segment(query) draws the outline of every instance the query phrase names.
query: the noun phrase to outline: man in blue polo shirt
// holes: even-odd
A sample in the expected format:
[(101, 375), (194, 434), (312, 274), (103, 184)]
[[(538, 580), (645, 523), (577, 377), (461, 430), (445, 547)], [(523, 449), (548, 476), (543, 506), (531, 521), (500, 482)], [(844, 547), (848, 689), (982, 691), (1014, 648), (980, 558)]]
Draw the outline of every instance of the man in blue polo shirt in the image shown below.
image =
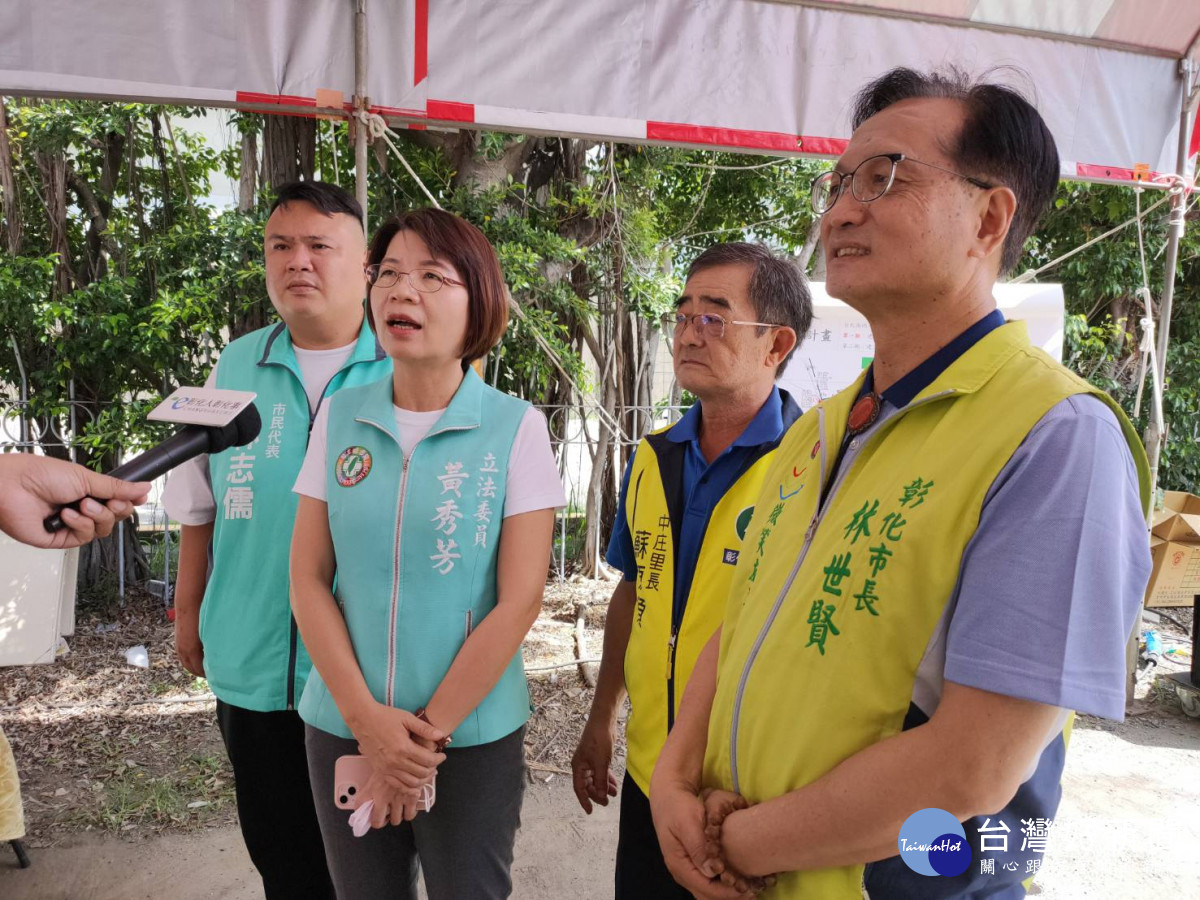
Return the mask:
[(606, 624), (603, 657), (590, 716), (573, 759), (574, 789), (585, 812), (617, 795), (617, 780), (609, 769), (619, 707), (627, 691), (632, 703), (627, 730), (627, 769), (622, 789), (616, 872), (617, 898), (691, 896), (676, 884), (667, 869), (655, 835), (647, 797), (652, 770), (673, 721), (697, 655), (718, 625), (764, 470), (785, 431), (801, 414), (795, 402), (774, 383), (812, 320), (811, 299), (802, 273), (796, 264), (757, 244), (730, 243), (713, 246), (691, 265), (682, 295), (663, 323), (674, 336), (673, 359), (677, 382), (699, 399), (677, 424), (644, 437), (627, 467), (607, 559), (625, 575), (611, 598)]

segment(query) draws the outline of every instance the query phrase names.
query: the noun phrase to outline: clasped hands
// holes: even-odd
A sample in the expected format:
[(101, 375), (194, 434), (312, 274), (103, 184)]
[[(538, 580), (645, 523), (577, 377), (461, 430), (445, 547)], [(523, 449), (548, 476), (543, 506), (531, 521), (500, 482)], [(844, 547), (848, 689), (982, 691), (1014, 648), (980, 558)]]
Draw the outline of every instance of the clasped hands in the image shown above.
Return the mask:
[(656, 785), (651, 795), (652, 814), (667, 866), (675, 880), (701, 900), (749, 900), (774, 884), (774, 876), (747, 876), (737, 871), (728, 861), (722, 843), (722, 834), (726, 819), (735, 811), (748, 808), (749, 804), (742, 796), (730, 791), (708, 788), (696, 793), (692, 786), (666, 783)]
[(371, 828), (381, 828), (388, 824), (397, 825), (415, 818), (423, 788), (431, 782), (438, 766), (446, 759), (445, 754), (436, 750), (436, 744), (447, 735), (408, 711), (376, 703), (355, 722), (352, 730), (358, 741), (359, 752), (367, 757), (373, 773), (359, 794), (361, 803), (372, 800)]

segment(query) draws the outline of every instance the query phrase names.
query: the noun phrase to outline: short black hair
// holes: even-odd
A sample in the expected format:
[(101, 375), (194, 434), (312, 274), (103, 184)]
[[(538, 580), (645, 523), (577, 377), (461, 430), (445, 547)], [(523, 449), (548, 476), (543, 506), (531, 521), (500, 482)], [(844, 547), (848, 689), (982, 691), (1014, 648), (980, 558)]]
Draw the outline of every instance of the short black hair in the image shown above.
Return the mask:
[(967, 115), (954, 145), (944, 149), (962, 173), (1011, 188), (1018, 204), (1002, 249), (1000, 274), (1010, 272), (1020, 260), (1025, 242), (1051, 204), (1059, 180), (1060, 163), (1055, 141), (1043, 118), (1029, 101), (1013, 88), (984, 80), (998, 68), (975, 78), (959, 68), (950, 66), (926, 73), (903, 67), (894, 68), (864, 87), (856, 95), (853, 116), (853, 129), (888, 107), (903, 100), (931, 98), (959, 100), (966, 105)]
[(797, 343), (776, 369), (776, 378), (780, 375), (807, 333), (813, 317), (812, 301), (806, 278), (797, 262), (792, 258), (773, 251), (761, 243), (727, 242), (713, 245), (700, 254), (691, 264), (687, 273), (687, 279), (704, 270), (725, 265), (748, 265), (752, 270), (749, 288), (749, 296), (757, 321), (788, 326), (796, 332)]
[(351, 216), (361, 223), (363, 219), (362, 209), (355, 197), (343, 188), (335, 184), (319, 181), (293, 181), (280, 185), (268, 213), (272, 214), (278, 208), (292, 202), (303, 202), (308, 203), (327, 215), (343, 214)]

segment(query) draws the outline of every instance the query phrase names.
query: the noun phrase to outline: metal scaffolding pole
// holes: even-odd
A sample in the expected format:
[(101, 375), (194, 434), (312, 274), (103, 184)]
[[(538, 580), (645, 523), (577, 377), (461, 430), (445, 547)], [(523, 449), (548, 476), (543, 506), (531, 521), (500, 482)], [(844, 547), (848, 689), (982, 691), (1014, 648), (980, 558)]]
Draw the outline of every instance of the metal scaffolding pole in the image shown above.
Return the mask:
[[(1158, 319), (1157, 349), (1158, 384), (1165, 389), (1168, 346), (1173, 297), (1180, 241), (1184, 230), (1184, 213), (1188, 197), (1186, 190), (1177, 190), (1172, 193), (1169, 216), (1168, 238), (1165, 252), (1164, 279)], [(1180, 75), (1183, 82), (1176, 171), (1179, 176), (1185, 176), (1193, 121), (1196, 113), (1197, 100), (1200, 96), (1195, 89), (1195, 66), (1186, 58), (1180, 61)], [(1152, 419), (1144, 437), (1150, 466), (1152, 490), (1156, 492), (1158, 470), (1162, 448), (1166, 440), (1166, 432), (1160, 432)]]
[(369, 234), (368, 197), (368, 132), (365, 120), (359, 114), (368, 110), (367, 85), (367, 27), (366, 0), (357, 0), (355, 16), (355, 93), (353, 104), (355, 115), (353, 122), (355, 130), (355, 174), (356, 196), (362, 208), (364, 230)]
[[(1173, 190), (1169, 211), (1168, 239), (1165, 253), (1163, 290), (1159, 308), (1156, 358), (1155, 408), (1162, 411), (1161, 395), (1165, 388), (1170, 322), (1179, 246), (1184, 229), (1184, 214), (1188, 195), (1186, 190)], [(1182, 82), (1181, 114), (1177, 150), (1176, 174), (1185, 177), (1192, 125), (1196, 112), (1197, 93), (1194, 89), (1195, 66), (1186, 58), (1180, 61), (1180, 75)], [(1162, 448), (1166, 440), (1166, 426), (1160, 431), (1158, 424), (1159, 417), (1152, 415), (1144, 435), (1144, 439), (1150, 470), (1151, 497), (1147, 525), (1152, 521), (1157, 497), (1158, 472)], [(1126, 652), (1126, 699), (1129, 704), (1134, 700), (1141, 623), (1138, 619), (1127, 643)]]

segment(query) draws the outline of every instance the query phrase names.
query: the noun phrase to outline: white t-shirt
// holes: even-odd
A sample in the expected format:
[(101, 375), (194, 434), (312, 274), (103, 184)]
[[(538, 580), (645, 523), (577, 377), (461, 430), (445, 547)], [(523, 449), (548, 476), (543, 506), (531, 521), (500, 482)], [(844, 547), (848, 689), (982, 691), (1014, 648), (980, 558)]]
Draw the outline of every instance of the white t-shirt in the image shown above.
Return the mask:
[(309, 350), (293, 347), (308, 399), (310, 412), (317, 409), (325, 388), (341, 368), (357, 345), (353, 343), (342, 347), (325, 350)]
[[(531, 408), (525, 414), (520, 424), (509, 457), (506, 478), (504, 518), (535, 510), (566, 507), (566, 497), (551, 446), (546, 418), (539, 410)], [(318, 413), (311, 430), (307, 453), (293, 490), (299, 494), (323, 501), (327, 500), (325, 469), (328, 425), (328, 408), (326, 404)], [(393, 407), (398, 427), (402, 449), (406, 455), (430, 430), (445, 410), (418, 412)]]
[[(185, 525), (203, 525), (216, 520), (216, 506), (211, 484), (208, 457), (205, 453), (181, 465), (169, 474), (162, 498), (164, 507), (171, 518)], [(311, 410), (316, 408), (327, 385), (350, 356), (357, 344), (352, 343), (342, 347), (325, 350), (309, 350), (293, 347)], [(204, 386), (211, 387), (215, 386), (216, 372), (215, 366)]]

